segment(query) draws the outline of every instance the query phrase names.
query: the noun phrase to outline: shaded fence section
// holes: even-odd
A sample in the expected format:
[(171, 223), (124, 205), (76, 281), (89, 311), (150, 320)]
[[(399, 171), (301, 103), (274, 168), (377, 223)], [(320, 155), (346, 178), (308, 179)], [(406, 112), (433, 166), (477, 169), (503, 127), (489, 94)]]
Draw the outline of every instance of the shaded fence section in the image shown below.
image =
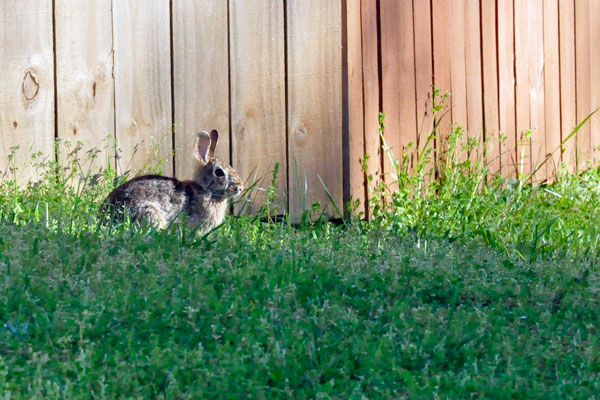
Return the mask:
[(421, 148), (432, 125), (430, 109), (432, 86), (451, 93), (449, 111), (440, 127), (441, 136), (449, 134), (451, 125), (461, 125), (469, 135), (487, 145), (479, 150), (486, 152), (492, 171), (511, 177), (520, 172), (528, 174), (551, 153), (552, 157), (534, 177), (539, 181), (554, 174), (562, 161), (572, 170), (585, 168), (599, 158), (600, 120), (596, 114), (562, 150), (557, 150), (575, 126), (600, 105), (600, 17), (600, 2), (591, 0), (346, 0), (348, 72), (349, 192), (363, 200), (366, 196), (366, 186), (360, 164), (364, 152), (370, 155), (370, 171), (389, 173), (391, 166), (380, 152), (377, 116), (380, 111), (385, 113), (385, 139), (397, 157), (411, 142)]
[[(217, 156), (232, 163), (244, 178), (257, 179), (267, 176), (263, 186), (268, 186), (275, 163), (280, 165), (278, 188), (282, 206), (288, 206), (294, 215), (312, 201), (329, 202), (319, 176), (337, 202), (342, 203), (343, 172), (342, 157), (342, 3), (338, 0), (194, 0), (96, 0), (84, 6), (78, 0), (0, 0), (0, 63), (3, 73), (0, 79), (0, 158), (6, 171), (8, 157), (16, 146), (20, 146), (15, 161), (20, 179), (35, 178), (35, 171), (29, 167), (31, 152), (40, 152), (47, 160), (56, 158), (54, 142), (56, 138), (84, 143), (83, 152), (94, 148), (104, 150), (95, 162), (97, 167), (115, 166), (119, 173), (141, 170), (155, 159), (166, 159), (165, 173), (189, 179), (192, 168), (191, 148), (196, 131), (217, 129), (222, 133)], [(116, 139), (118, 158), (109, 145)]]

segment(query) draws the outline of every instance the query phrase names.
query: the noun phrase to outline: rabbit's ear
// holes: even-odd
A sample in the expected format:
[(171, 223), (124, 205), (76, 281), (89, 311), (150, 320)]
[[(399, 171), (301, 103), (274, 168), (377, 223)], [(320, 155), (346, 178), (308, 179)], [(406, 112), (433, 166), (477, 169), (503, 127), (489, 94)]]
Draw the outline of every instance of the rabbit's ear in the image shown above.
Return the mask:
[(209, 149), (212, 149), (211, 142), (211, 138), (206, 131), (202, 131), (197, 133), (195, 143), (193, 154), (194, 158), (195, 158), (200, 162), (204, 164), (208, 163), (209, 153)]
[(209, 155), (211, 157), (214, 157), (214, 153), (219, 139), (219, 134), (217, 130), (215, 129), (210, 132), (210, 140), (211, 138)]

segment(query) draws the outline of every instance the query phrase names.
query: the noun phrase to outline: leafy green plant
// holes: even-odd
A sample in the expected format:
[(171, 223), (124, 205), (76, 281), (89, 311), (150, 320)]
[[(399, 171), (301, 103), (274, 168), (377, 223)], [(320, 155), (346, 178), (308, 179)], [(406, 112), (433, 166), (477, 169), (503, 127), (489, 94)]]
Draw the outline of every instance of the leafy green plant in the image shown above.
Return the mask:
[[(532, 257), (557, 251), (580, 252), (599, 251), (595, 244), (598, 240), (596, 228), (590, 229), (590, 217), (599, 204), (589, 191), (598, 180), (598, 173), (594, 168), (579, 175), (567, 173), (565, 166), (551, 183), (533, 183), (534, 175), (547, 163), (551, 154), (528, 174), (510, 178), (492, 175), (489, 166), (493, 160), (488, 160), (486, 154), (477, 150), (488, 146), (469, 137), (461, 126), (454, 126), (446, 137), (441, 136), (438, 129), (445, 114), (444, 105), (449, 96), (433, 90), (432, 127), (419, 151), (413, 143), (409, 145), (406, 152), (398, 160), (385, 141), (384, 114), (380, 119), (382, 148), (394, 169), (386, 173), (387, 179), (377, 179), (370, 175), (369, 182), (377, 182), (377, 186), (370, 186), (372, 222), (366, 225), (370, 229), (390, 230), (398, 235), (414, 232), (421, 236), (430, 236), (453, 240), (479, 240), (486, 244), (522, 257), (527, 253)], [(591, 117), (593, 113), (579, 124), (554, 152), (559, 151)]]

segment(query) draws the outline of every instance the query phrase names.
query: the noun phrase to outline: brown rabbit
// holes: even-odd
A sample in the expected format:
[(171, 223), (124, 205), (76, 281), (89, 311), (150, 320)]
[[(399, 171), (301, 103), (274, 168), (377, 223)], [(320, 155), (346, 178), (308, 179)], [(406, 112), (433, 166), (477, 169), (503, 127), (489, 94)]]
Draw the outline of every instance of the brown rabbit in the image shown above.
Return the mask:
[(105, 216), (108, 211), (113, 220), (122, 221), (125, 210), (133, 222), (147, 222), (160, 228), (165, 228), (185, 214), (189, 228), (199, 228), (204, 231), (210, 230), (223, 222), (228, 206), (228, 199), (243, 192), (243, 184), (236, 171), (231, 166), (213, 157), (218, 140), (218, 131), (214, 130), (209, 134), (204, 131), (197, 134), (193, 154), (198, 163), (192, 181), (180, 181), (174, 178), (157, 175), (148, 175), (137, 177), (115, 188), (104, 201), (101, 210)]

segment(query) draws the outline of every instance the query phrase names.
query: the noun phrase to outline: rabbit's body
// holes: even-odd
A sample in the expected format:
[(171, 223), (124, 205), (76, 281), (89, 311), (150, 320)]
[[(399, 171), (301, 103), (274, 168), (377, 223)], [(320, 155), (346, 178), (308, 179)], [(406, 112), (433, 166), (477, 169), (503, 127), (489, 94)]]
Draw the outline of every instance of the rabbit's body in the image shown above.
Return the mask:
[(192, 181), (179, 181), (173, 178), (156, 175), (148, 175), (135, 178), (116, 188), (105, 201), (115, 208), (113, 219), (122, 221), (125, 208), (132, 221), (145, 221), (163, 229), (174, 222), (186, 218), (187, 225), (193, 228), (200, 227), (204, 230), (209, 230), (222, 223), (227, 212), (228, 198), (211, 196), (203, 187)]
[[(201, 163), (195, 172), (193, 181), (180, 181), (174, 178), (157, 175), (148, 175), (137, 177), (115, 188), (104, 201), (101, 212), (109, 212), (112, 219), (116, 221), (122, 220), (126, 213), (133, 222), (146, 222), (163, 229), (174, 222), (185, 219), (189, 227), (207, 231), (222, 223), (225, 217), (228, 206), (228, 199), (240, 193), (243, 189), (243, 185), (237, 174), (232, 167), (215, 158), (209, 158), (209, 147), (211, 156), (219, 136), (213, 132), (208, 140), (203, 136), (198, 137), (194, 155)], [(204, 131), (198, 135), (205, 135)]]

